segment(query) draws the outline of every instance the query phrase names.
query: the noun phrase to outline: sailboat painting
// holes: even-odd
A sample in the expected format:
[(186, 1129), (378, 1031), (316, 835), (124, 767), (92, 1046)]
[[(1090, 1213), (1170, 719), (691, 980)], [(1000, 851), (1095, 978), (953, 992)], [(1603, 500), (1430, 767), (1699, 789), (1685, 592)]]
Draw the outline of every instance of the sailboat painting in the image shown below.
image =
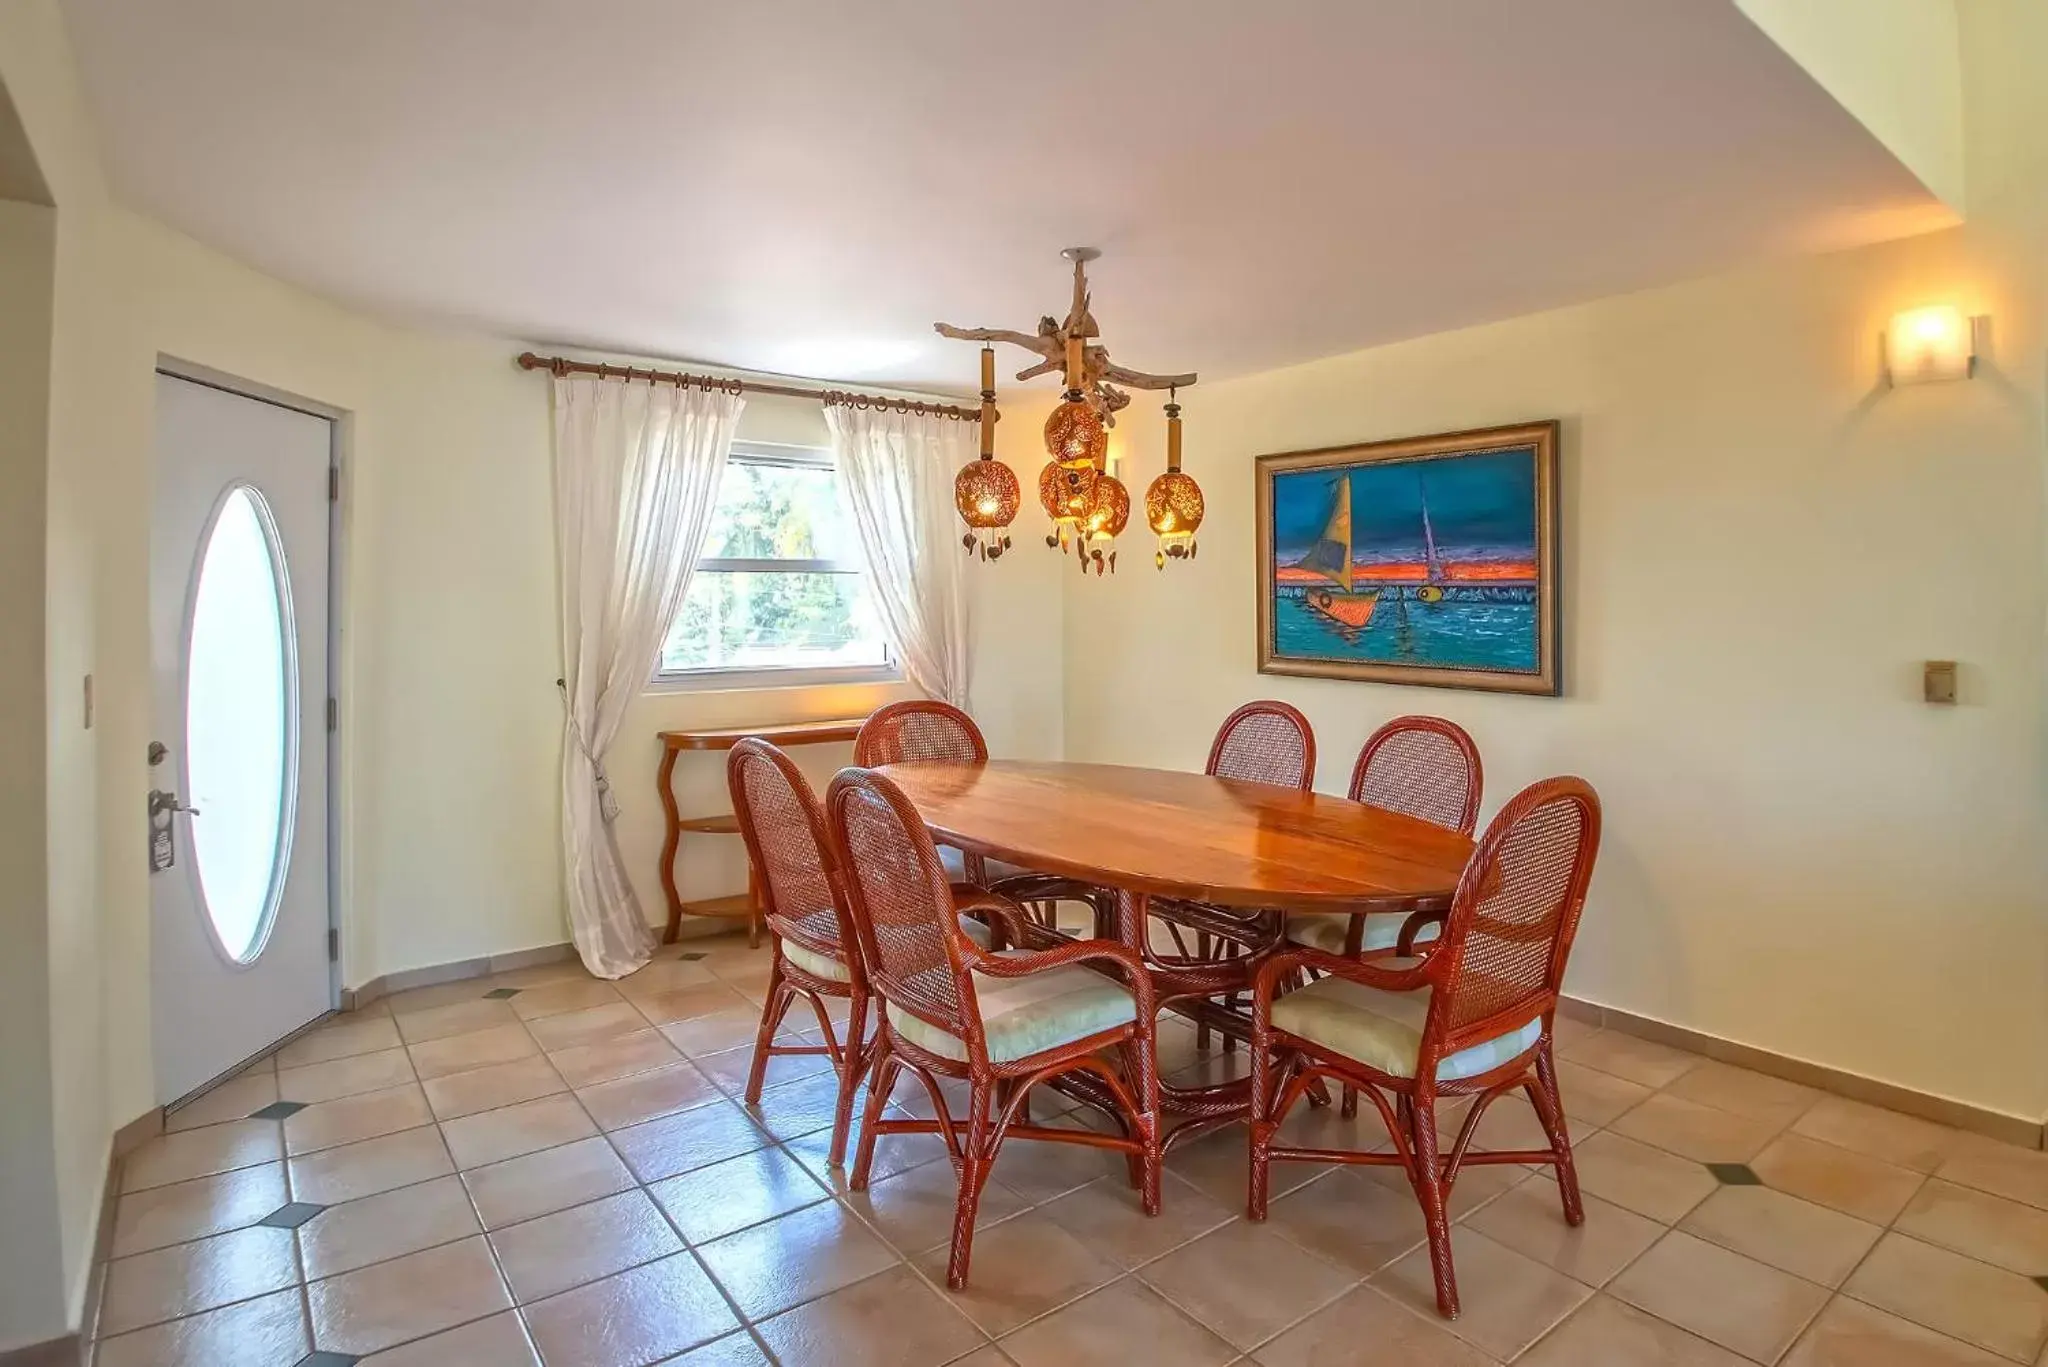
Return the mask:
[(1260, 621), (1259, 666), (1262, 672), (1558, 695), (1561, 690), (1557, 504), (1558, 423), (1550, 422), (1262, 457), (1257, 462)]

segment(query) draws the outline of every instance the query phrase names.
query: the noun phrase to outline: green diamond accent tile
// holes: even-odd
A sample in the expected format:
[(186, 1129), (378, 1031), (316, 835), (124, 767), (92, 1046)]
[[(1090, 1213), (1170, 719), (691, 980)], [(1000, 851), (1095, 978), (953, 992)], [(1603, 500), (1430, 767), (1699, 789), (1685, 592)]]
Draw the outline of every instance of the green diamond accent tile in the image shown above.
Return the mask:
[(520, 994), (521, 989), (506, 987), (500, 987), (483, 994), (484, 999), (495, 1000), (505, 1000)]
[(361, 1359), (355, 1356), (324, 1350), (317, 1350), (300, 1359), (294, 1367), (354, 1367)]
[(1746, 1164), (1732, 1163), (1712, 1163), (1706, 1165), (1715, 1178), (1723, 1185), (1736, 1186), (1758, 1186), (1763, 1185), (1762, 1179)]
[(2043, 1275), (2039, 1276), (2035, 1276), (2032, 1280), (2045, 1291), (2048, 1291), (2048, 1275)]
[(295, 1229), (309, 1221), (328, 1208), (321, 1204), (293, 1201), (280, 1207), (256, 1223), (265, 1226), (284, 1229)]
[(251, 1114), (246, 1118), (264, 1120), (283, 1120), (306, 1108), (308, 1103), (293, 1101), (280, 1101), (269, 1104)]
[(695, 962), (703, 959), (708, 956), (702, 952), (691, 951), (681, 953), (677, 956), (678, 960), (688, 962)]

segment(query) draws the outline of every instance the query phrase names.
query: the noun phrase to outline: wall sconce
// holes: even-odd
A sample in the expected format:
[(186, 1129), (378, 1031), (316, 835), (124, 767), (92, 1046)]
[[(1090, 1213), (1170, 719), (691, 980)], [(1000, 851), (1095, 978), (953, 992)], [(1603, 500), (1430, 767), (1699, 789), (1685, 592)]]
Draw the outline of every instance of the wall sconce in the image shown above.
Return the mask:
[(1976, 360), (1973, 320), (1953, 305), (1941, 305), (1902, 311), (1891, 319), (1885, 338), (1885, 367), (1888, 382), (1891, 386), (1972, 378)]

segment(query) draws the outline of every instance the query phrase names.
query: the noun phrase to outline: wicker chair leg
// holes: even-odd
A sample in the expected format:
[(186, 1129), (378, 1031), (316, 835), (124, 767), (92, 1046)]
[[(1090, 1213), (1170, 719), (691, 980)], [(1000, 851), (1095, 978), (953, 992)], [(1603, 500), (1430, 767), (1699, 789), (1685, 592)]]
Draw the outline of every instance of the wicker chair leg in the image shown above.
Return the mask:
[(1359, 1096), (1356, 1088), (1348, 1085), (1342, 1089), (1342, 1099), (1340, 1111), (1341, 1118), (1348, 1120), (1353, 1119), (1358, 1115)]
[(1460, 1311), (1450, 1235), (1446, 1190), (1443, 1183), (1434, 1105), (1430, 1098), (1418, 1098), (1410, 1108), (1412, 1149), (1414, 1165), (1411, 1177), (1425, 1220), (1439, 1313), (1446, 1319), (1456, 1319)]
[(948, 1287), (954, 1290), (964, 1289), (967, 1283), (974, 1231), (980, 1198), (994, 1161), (993, 1107), (994, 1093), (989, 1083), (977, 1080), (970, 1084), (969, 1112), (964, 1146), (965, 1152), (958, 1174), (959, 1186), (947, 1273)]
[(887, 1098), (891, 1092), (901, 1065), (891, 1050), (885, 1033), (877, 1044), (873, 1057), (869, 1096), (865, 1106), (862, 1131), (848, 1185), (851, 1190), (865, 1190), (868, 1186), (877, 1134), (877, 1129)]
[(866, 993), (856, 989), (852, 996), (846, 1032), (835, 1113), (833, 1135), (828, 1155), (828, 1166), (843, 1167), (851, 1123), (853, 1103), (868, 1064), (868, 1057), (863, 1048), (868, 1003)]
[(1246, 1213), (1248, 1220), (1258, 1222), (1267, 1219), (1270, 1169), (1270, 1146), (1277, 1126), (1272, 1113), (1277, 1101), (1275, 1083), (1280, 1080), (1275, 1074), (1269, 1030), (1263, 1027), (1262, 1018), (1255, 1011), (1252, 1039), (1250, 1043), (1251, 1067), (1249, 1086), (1249, 1164)]
[[(1196, 1043), (1199, 1051), (1205, 1052), (1209, 1049), (1210, 1029), (1205, 1016), (1197, 1015)], [(1198, 931), (1196, 941), (1196, 957), (1203, 962), (1207, 961), (1211, 952), (1211, 936), (1206, 932)]]
[(1540, 1046), (1537, 1059), (1537, 1081), (1526, 1088), (1556, 1155), (1556, 1175), (1567, 1225), (1576, 1227), (1584, 1222), (1584, 1210), (1550, 1042), (1546, 1039)]
[(779, 947), (772, 958), (770, 986), (764, 1002), (763, 1013), (744, 1095), (747, 1104), (755, 1106), (759, 1102), (765, 1079), (765, 1069), (776, 1032), (794, 999), (795, 989), (784, 977)]

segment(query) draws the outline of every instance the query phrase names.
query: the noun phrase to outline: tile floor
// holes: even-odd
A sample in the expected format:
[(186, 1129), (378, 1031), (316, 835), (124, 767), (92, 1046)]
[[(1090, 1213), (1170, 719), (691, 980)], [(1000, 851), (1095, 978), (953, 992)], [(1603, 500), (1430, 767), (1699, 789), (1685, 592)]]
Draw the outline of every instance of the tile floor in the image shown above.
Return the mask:
[[(1564, 1225), (1547, 1175), (1475, 1168), (1456, 1189), (1463, 1318), (1438, 1320), (1416, 1207), (1395, 1171), (1279, 1165), (1270, 1222), (1243, 1221), (1244, 1136), (1228, 1130), (1174, 1154), (1160, 1218), (1142, 1218), (1114, 1155), (1018, 1142), (1006, 1149), (984, 1202), (969, 1292), (942, 1289), (953, 1177), (935, 1139), (884, 1139), (871, 1191), (851, 1194), (824, 1160), (834, 1081), (814, 1060), (778, 1060), (758, 1110), (739, 1105), (768, 958), (727, 938), (685, 945), (615, 988), (564, 965), (405, 993), (321, 1027), (185, 1108), (125, 1165), (99, 1329), (99, 1367), (464, 1367), (797, 1364), (994, 1367), (1110, 1363), (1323, 1365), (1381, 1360), (1425, 1367), (1621, 1367), (1631, 1364), (1887, 1367), (2048, 1362), (2048, 1159), (1617, 1034), (1564, 1026), (1562, 1077), (1590, 1218), (1577, 1232)], [(1196, 1053), (1191, 1030), (1167, 1024), (1160, 1049), (1168, 1070), (1228, 1073), (1241, 1059)], [(1530, 1108), (1510, 1099), (1487, 1115), (1480, 1142), (1517, 1148), (1537, 1141)], [(1378, 1134), (1369, 1109), (1359, 1123), (1308, 1112), (1289, 1122), (1311, 1142)], [(929, 1114), (907, 1083), (895, 1104)]]

